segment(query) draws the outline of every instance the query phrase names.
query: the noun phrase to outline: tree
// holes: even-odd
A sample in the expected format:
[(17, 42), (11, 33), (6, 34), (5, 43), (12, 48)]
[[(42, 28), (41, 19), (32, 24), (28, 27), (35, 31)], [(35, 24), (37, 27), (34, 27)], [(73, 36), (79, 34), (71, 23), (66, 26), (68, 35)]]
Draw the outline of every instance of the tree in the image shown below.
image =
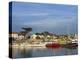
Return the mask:
[(27, 32), (33, 31), (32, 30), (32, 28), (31, 27), (25, 28), (23, 26), (22, 30), (23, 29)]
[(43, 40), (44, 42), (47, 41), (47, 35), (49, 35), (49, 32), (45, 31), (41, 33), (44, 35), (44, 39)]
[(32, 28), (30, 27), (24, 28), (26, 27), (22, 27), (22, 29), (25, 31), (21, 31), (21, 34), (23, 34), (26, 40), (26, 34), (27, 34), (32, 31)]

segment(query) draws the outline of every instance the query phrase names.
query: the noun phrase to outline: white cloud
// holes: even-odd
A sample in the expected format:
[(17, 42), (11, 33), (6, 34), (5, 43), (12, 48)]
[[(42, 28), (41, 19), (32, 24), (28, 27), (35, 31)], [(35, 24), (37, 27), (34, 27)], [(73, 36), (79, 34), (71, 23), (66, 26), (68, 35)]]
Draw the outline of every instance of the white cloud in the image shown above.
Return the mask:
[(36, 12), (32, 12), (24, 13), (26, 12), (22, 12), (20, 13), (16, 14), (18, 13), (14, 13), (11, 15), (16, 16), (22, 17), (29, 16), (37, 16), (35, 17), (40, 16), (46, 16), (50, 15), (50, 13), (44, 12), (38, 12), (34, 13)]

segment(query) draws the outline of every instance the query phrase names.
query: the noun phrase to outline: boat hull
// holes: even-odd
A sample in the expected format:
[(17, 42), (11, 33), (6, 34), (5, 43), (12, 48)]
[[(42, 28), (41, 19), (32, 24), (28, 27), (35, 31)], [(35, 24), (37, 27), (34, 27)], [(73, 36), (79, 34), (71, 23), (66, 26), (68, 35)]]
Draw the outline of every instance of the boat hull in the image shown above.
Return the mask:
[(78, 44), (76, 43), (70, 43), (60, 46), (62, 47), (72, 49), (79, 47), (78, 46)]
[(57, 44), (54, 43), (50, 44), (46, 44), (46, 47), (49, 48), (59, 48), (60, 46), (60, 44)]

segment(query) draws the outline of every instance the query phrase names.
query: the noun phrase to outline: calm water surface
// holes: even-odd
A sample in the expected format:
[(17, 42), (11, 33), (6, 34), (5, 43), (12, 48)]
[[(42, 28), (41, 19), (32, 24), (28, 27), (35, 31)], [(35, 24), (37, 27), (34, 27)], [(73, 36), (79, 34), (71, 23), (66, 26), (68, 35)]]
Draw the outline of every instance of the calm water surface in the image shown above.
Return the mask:
[(53, 48), (54, 49), (46, 48), (21, 48), (17, 47), (19, 48), (13, 48), (12, 51), (12, 57), (15, 58), (25, 58), (34, 57), (38, 57), (51, 56), (56, 56), (69, 55), (74, 55), (78, 54), (78, 49), (76, 49), (78, 48), (74, 49), (60, 48), (55, 49)]

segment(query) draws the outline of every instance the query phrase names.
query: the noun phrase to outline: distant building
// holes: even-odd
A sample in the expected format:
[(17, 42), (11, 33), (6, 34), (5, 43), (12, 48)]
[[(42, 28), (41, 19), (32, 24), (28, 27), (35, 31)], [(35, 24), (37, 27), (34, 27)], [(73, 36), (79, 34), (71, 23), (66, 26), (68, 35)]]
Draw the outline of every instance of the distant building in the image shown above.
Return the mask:
[(24, 36), (22, 35), (18, 35), (18, 39), (20, 40), (24, 39)]
[(75, 34), (75, 39), (78, 39), (78, 34)]
[(51, 42), (58, 43), (59, 43), (59, 39), (53, 39), (53, 41)]
[(58, 39), (58, 36), (57, 35), (53, 35), (53, 39)]
[(9, 37), (11, 37), (15, 39), (18, 39), (18, 33), (16, 32), (11, 32), (10, 34), (9, 32)]
[(32, 34), (34, 35), (31, 35), (31, 39), (36, 39), (37, 35), (36, 34)]
[[(47, 41), (51, 41), (58, 38), (56, 37), (58, 36), (47, 34), (46, 36), (43, 34), (38, 34), (40, 33), (31, 35), (31, 40), (38, 41), (36, 40), (44, 41), (42, 40)], [(55, 40), (55, 42), (56, 42), (56, 41)]]

